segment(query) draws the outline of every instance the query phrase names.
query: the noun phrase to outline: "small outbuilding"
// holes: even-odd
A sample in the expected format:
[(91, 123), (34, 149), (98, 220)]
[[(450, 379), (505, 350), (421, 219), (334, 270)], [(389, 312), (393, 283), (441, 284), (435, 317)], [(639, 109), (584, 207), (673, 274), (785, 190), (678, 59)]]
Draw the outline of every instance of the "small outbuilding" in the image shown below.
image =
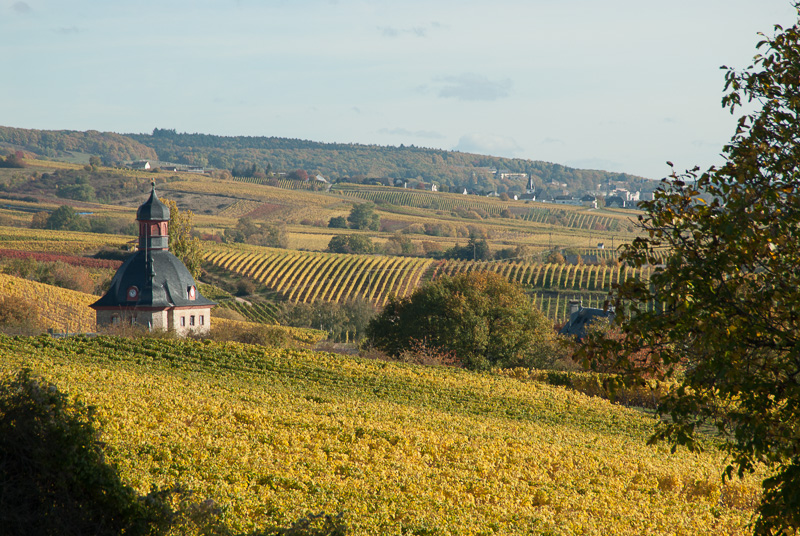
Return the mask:
[(607, 319), (610, 323), (614, 318), (616, 313), (612, 310), (607, 310), (598, 308), (582, 307), (580, 300), (573, 300), (569, 301), (570, 317), (558, 334), (574, 336), (579, 341), (585, 337), (587, 327), (594, 321), (601, 319)]
[(121, 325), (140, 325), (152, 330), (173, 331), (180, 335), (209, 332), (211, 322), (211, 308), (216, 304), (201, 295), (191, 274), (181, 260), (168, 251), (169, 208), (159, 200), (153, 184), (149, 199), (138, 208), (139, 238), (137, 251), (123, 263), (116, 273), (106, 294), (90, 306), (96, 311), (97, 327)]

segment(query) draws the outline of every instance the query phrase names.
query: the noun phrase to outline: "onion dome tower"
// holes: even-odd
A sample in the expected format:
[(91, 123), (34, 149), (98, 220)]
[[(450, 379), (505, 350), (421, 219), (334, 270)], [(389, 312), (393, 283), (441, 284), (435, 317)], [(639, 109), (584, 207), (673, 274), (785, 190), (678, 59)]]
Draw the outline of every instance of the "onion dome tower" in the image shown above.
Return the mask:
[(90, 306), (95, 310), (98, 327), (127, 324), (144, 326), (152, 330), (170, 330), (182, 335), (190, 332), (203, 333), (210, 329), (210, 309), (216, 304), (201, 295), (191, 274), (182, 262), (168, 250), (168, 230), (170, 215), (169, 208), (159, 200), (153, 183), (149, 199), (137, 209), (137, 219), (139, 226), (138, 251), (125, 261), (116, 273), (106, 294)]

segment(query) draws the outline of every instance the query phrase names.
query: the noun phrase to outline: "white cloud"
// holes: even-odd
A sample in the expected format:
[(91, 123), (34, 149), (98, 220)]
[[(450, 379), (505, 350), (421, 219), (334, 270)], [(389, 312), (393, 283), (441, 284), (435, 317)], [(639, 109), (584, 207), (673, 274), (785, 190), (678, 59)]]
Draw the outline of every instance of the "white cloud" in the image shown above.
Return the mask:
[(418, 26), (407, 28), (398, 28), (390, 26), (382, 26), (378, 28), (382, 36), (392, 38), (408, 35), (422, 38), (427, 37), (428, 33), (427, 27)]
[(519, 153), (522, 149), (513, 138), (500, 135), (480, 133), (470, 133), (462, 136), (454, 150), (471, 153), (476, 153), (497, 156), (508, 157), (512, 157)]
[(562, 145), (565, 143), (564, 140), (557, 138), (550, 137), (546, 137), (542, 140), (542, 144), (557, 144)]
[(444, 84), (439, 91), (439, 96), (443, 98), (455, 98), (460, 100), (477, 101), (493, 101), (507, 97), (513, 82), (509, 79), (494, 81), (486, 76), (472, 73), (465, 73), (460, 75), (443, 77), (435, 80), (441, 84)]
[(383, 128), (378, 131), (381, 134), (386, 134), (398, 136), (422, 138), (435, 139), (440, 139), (445, 137), (440, 133), (435, 131), (423, 130), (412, 131), (402, 128), (395, 128), (391, 129)]
[(622, 163), (601, 158), (584, 158), (582, 159), (576, 159), (565, 162), (565, 165), (573, 168), (599, 170), (620, 172), (624, 171), (624, 166)]
[(21, 1), (19, 1), (12, 4), (12, 10), (19, 14), (25, 14), (29, 13), (33, 10), (28, 3)]

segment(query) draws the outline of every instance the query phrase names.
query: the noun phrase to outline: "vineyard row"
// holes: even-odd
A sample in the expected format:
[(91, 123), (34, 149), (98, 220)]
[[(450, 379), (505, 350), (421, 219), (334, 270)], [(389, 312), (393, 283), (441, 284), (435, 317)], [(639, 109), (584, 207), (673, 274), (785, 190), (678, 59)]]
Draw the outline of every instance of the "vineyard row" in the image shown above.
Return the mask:
[[(439, 261), (435, 263), (429, 259), (372, 255), (352, 255), (286, 251), (277, 249), (254, 252), (221, 249), (207, 254), (206, 261), (227, 270), (253, 279), (278, 292), (289, 302), (314, 303), (318, 301), (343, 302), (356, 297), (366, 299), (378, 306), (385, 306), (390, 296), (405, 297), (411, 294), (423, 281), (475, 271), (490, 271), (535, 292), (547, 291), (570, 292), (581, 294), (607, 294), (617, 284), (633, 276), (648, 277), (649, 269), (637, 269), (624, 266), (580, 265), (512, 262)], [(566, 305), (559, 302), (545, 305), (540, 301), (543, 309), (554, 318), (561, 315)]]

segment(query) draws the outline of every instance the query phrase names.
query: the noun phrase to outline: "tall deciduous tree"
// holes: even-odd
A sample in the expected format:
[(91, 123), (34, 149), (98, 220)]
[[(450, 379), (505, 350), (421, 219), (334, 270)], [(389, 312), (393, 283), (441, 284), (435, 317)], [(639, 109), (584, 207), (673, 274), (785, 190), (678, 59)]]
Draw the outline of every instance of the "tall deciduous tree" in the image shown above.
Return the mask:
[(402, 299), (392, 298), (382, 312), (369, 323), (367, 334), (375, 346), (393, 355), (398, 355), (420, 344), (446, 352), (452, 351), (464, 366), (478, 370), (494, 367), (546, 366), (554, 356), (552, 325), (542, 313), (535, 308), (522, 290), (500, 275), (488, 272), (473, 272), (452, 277), (444, 277), (418, 289), (410, 297)]
[(364, 254), (372, 253), (374, 249), (371, 239), (367, 236), (359, 235), (337, 235), (333, 236), (328, 245), (328, 251), (335, 253)]
[(665, 179), (652, 201), (644, 203), (646, 213), (639, 221), (646, 234), (624, 249), (621, 258), (629, 266), (657, 265), (649, 280), (630, 279), (617, 290), (617, 320), (623, 336), (612, 341), (597, 334), (582, 351), (588, 363), (598, 365), (610, 362), (625, 371), (624, 380), (635, 381), (647, 376), (676, 378), (680, 386), (665, 398), (658, 411), (663, 418), (653, 437), (696, 450), (704, 445), (700, 430), (711, 423), (719, 432), (718, 440), (731, 456), (725, 475), (744, 474), (764, 463), (775, 471), (763, 483), (763, 496), (755, 529), (756, 534), (793, 534), (800, 526), (800, 285), (800, 65), (800, 29), (797, 24), (787, 29), (776, 26), (774, 36), (763, 38), (753, 64), (743, 71), (727, 69), (723, 104), (733, 112), (746, 101), (757, 104), (757, 110), (741, 117), (732, 140), (724, 147), (725, 164), (700, 174), (697, 169)]
[(192, 235), (194, 213), (190, 210), (180, 212), (174, 200), (165, 199), (164, 203), (169, 207), (170, 213), (169, 236), (169, 248), (172, 253), (181, 260), (195, 279), (197, 280), (201, 273), (202, 253), (199, 239)]
[(353, 205), (350, 213), (347, 218), (348, 221), (352, 229), (369, 230), (374, 230), (376, 231), (380, 229), (380, 217), (374, 212), (375, 206), (371, 203), (358, 203)]
[(49, 229), (79, 231), (84, 231), (88, 230), (89, 226), (88, 222), (74, 209), (67, 205), (63, 205), (51, 213), (45, 222), (45, 228)]

